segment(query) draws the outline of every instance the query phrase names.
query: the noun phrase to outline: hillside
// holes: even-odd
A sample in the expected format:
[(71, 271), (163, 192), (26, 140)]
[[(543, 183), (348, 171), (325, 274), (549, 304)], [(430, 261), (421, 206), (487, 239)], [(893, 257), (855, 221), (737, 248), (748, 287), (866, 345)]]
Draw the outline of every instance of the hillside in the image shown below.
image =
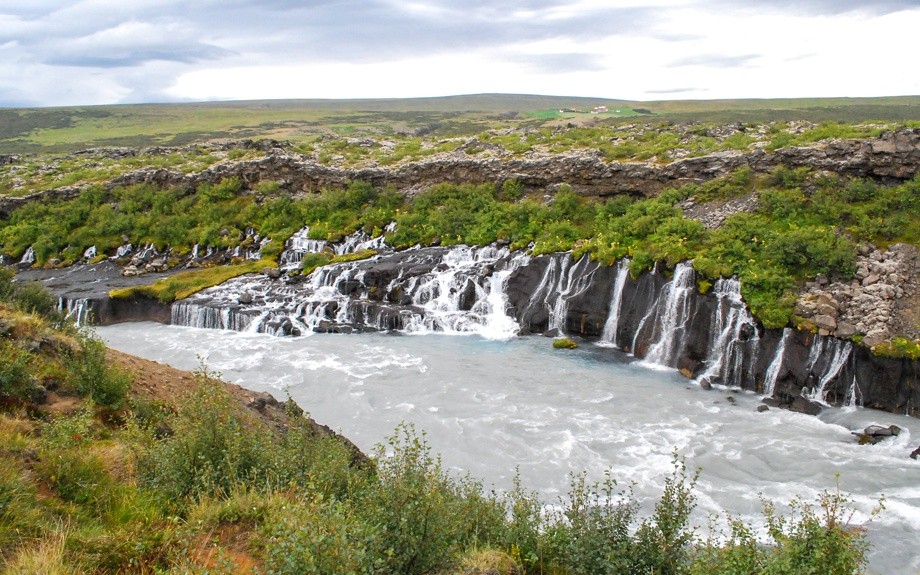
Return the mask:
[[(28, 109), (0, 108), (0, 153), (53, 152), (100, 146), (177, 146), (217, 140), (248, 138), (271, 138), (309, 144), (321, 136), (382, 137), (429, 134), (435, 137), (469, 136), (490, 129), (514, 127), (535, 128), (563, 123), (618, 124), (639, 116), (642, 120), (714, 123), (753, 122), (861, 122), (872, 121), (903, 122), (920, 120), (920, 97), (681, 101), (631, 102), (605, 99), (501, 94), (484, 94), (436, 98), (364, 100), (281, 100)], [(589, 113), (600, 105), (608, 109), (600, 114)]]

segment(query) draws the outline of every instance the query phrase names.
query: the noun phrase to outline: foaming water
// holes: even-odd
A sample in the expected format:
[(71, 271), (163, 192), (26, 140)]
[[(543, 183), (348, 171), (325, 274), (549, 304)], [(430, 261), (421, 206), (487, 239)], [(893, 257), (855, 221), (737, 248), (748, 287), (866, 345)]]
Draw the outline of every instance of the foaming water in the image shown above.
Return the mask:
[[(826, 410), (819, 418), (779, 410), (757, 413), (758, 395), (702, 390), (673, 372), (645, 369), (617, 351), (588, 346), (572, 351), (553, 350), (549, 339), (534, 337), (502, 341), (432, 335), (413, 337), (372, 334), (279, 338), (258, 334), (146, 324), (103, 326), (97, 332), (116, 349), (191, 370), (204, 363), (227, 380), (283, 397), (284, 389), (319, 421), (341, 431), (367, 452), (389, 435), (400, 421), (410, 421), (428, 432), (428, 439), (450, 467), (469, 472), (500, 489), (508, 488), (517, 468), (526, 487), (540, 491), (549, 504), (568, 489), (567, 474), (584, 470), (597, 479), (608, 466), (623, 483), (635, 482), (636, 495), (648, 505), (658, 497), (675, 449), (692, 468), (700, 467), (698, 524), (706, 524), (706, 514), (731, 513), (753, 521), (761, 519), (761, 499), (782, 504), (794, 497), (812, 500), (825, 489), (832, 489), (839, 472), (841, 489), (852, 494), (863, 520), (883, 493), (888, 507), (870, 528), (871, 572), (915, 575), (920, 567), (914, 544), (920, 534), (920, 463), (906, 456), (920, 441), (920, 420), (860, 409)], [(872, 423), (904, 427), (902, 435), (874, 446), (860, 446), (849, 432)]]

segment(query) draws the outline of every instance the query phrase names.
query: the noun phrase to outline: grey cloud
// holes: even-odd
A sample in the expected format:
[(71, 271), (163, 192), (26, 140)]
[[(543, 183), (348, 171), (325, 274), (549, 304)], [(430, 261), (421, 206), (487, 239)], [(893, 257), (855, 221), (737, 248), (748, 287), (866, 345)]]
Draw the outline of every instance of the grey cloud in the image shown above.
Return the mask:
[(52, 65), (107, 68), (133, 67), (152, 61), (162, 61), (184, 63), (188, 64), (208, 60), (213, 60), (230, 55), (232, 52), (218, 47), (201, 44), (184, 46), (178, 45), (174, 47), (166, 46), (154, 49), (146, 48), (134, 48), (128, 47), (119, 50), (77, 53), (68, 53), (50, 57), (44, 62)]
[(546, 54), (521, 56), (510, 58), (515, 62), (528, 67), (539, 73), (562, 73), (580, 71), (597, 71), (605, 69), (603, 59), (596, 54), (580, 53), (565, 53), (561, 54)]
[(691, 92), (704, 92), (708, 90), (704, 88), (690, 87), (685, 88), (656, 89), (650, 90), (645, 90), (645, 93), (650, 94), (671, 94)]
[(672, 61), (668, 66), (673, 67), (700, 66), (710, 67), (727, 68), (742, 67), (751, 61), (762, 55), (754, 54), (732, 56), (717, 54), (702, 54), (687, 57)]
[(759, 0), (719, 0), (717, 5), (724, 9), (740, 8), (745, 9), (751, 8), (759, 12), (787, 12), (810, 15), (834, 15), (857, 11), (875, 15), (882, 15), (904, 10), (920, 8), (920, 0), (773, 0), (766, 2)]

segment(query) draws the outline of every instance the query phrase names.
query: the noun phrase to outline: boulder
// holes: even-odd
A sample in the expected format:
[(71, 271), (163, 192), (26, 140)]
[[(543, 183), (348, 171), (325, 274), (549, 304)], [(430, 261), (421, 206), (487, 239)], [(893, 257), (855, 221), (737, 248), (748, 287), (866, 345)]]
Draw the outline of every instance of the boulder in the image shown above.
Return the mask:
[(852, 432), (859, 440), (860, 444), (875, 444), (889, 437), (898, 436), (902, 429), (895, 425), (891, 425), (887, 427), (876, 425), (870, 425), (861, 432)]
[(770, 410), (769, 406), (765, 404), (761, 404), (757, 406), (756, 411), (759, 412), (765, 412)]
[(824, 407), (820, 404), (804, 397), (798, 396), (789, 407), (790, 411), (807, 414), (808, 415), (818, 415)]
[(818, 328), (826, 330), (829, 332), (834, 332), (837, 328), (837, 322), (835, 318), (829, 315), (816, 315), (813, 319), (813, 321)]
[(241, 294), (238, 299), (238, 302), (245, 305), (253, 303), (253, 296), (251, 292), (247, 291)]
[(838, 322), (836, 331), (835, 336), (839, 338), (848, 338), (853, 336), (857, 333), (856, 327), (852, 324), (846, 322)]
[(272, 279), (276, 279), (280, 278), (281, 274), (280, 270), (276, 268), (267, 268), (262, 269), (262, 274)]
[(913, 451), (910, 455), (911, 458), (914, 459), (918, 459), (919, 456), (920, 458), (920, 447), (919, 447)]

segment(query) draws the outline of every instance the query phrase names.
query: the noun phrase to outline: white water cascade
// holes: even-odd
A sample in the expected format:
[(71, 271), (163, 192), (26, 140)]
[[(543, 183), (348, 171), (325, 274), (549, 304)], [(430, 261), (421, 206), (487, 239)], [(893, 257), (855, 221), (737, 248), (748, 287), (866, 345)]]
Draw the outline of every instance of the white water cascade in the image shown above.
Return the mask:
[(612, 289), (611, 297), (608, 314), (603, 330), (599, 344), (606, 345), (616, 348), (617, 344), (616, 339), (622, 305), (622, 299), (624, 287), (629, 276), (630, 258), (623, 258), (618, 262), (617, 273)]
[(786, 343), (793, 333), (791, 328), (788, 327), (783, 330), (781, 339), (776, 352), (772, 360), (767, 369), (764, 381), (764, 395), (769, 397), (773, 394), (783, 363), (785, 355)]
[(30, 245), (24, 253), (19, 263), (31, 265), (35, 263), (36, 259), (34, 248)]
[(705, 371), (696, 379), (740, 388), (747, 379), (753, 379), (752, 367), (755, 363), (759, 347), (759, 337), (754, 319), (748, 310), (741, 296), (740, 289), (740, 282), (735, 279), (719, 279), (713, 287), (713, 293), (717, 299), (717, 308), (711, 319), (709, 344)]
[[(852, 343), (835, 338), (818, 335), (812, 345), (807, 364), (806, 372), (817, 378), (817, 383), (807, 391), (807, 398), (828, 405), (826, 398), (828, 391), (827, 386), (841, 374), (841, 370), (850, 358), (852, 353)], [(815, 371), (823, 358), (830, 358), (819, 376)], [(852, 389), (856, 384), (855, 372), (848, 390)]]
[(591, 262), (589, 256), (584, 256), (576, 262), (568, 252), (551, 257), (539, 285), (532, 295), (528, 307), (533, 308), (544, 308), (548, 313), (547, 329), (561, 334), (565, 333), (565, 324), (568, 311), (569, 300), (585, 292), (590, 286), (597, 269), (597, 264)]
[[(435, 248), (387, 254), (369, 259), (318, 267), (305, 281), (281, 281), (253, 275), (236, 278), (172, 305), (172, 323), (179, 325), (286, 335), (303, 335), (318, 331), (399, 331), (410, 333), (478, 334), (491, 339), (506, 339), (516, 335), (521, 328), (509, 314), (505, 285), (511, 273), (531, 258), (522, 252), (512, 254), (507, 248), (458, 246), (449, 249)], [(399, 270), (385, 285), (380, 285), (380, 273), (369, 279), (366, 274), (378, 264)], [(355, 237), (356, 241), (347, 243), (348, 249), (365, 249), (369, 245), (384, 246), (380, 239)], [(312, 247), (304, 243), (294, 243), (294, 251)], [(392, 258), (393, 263), (380, 263), (380, 257)], [(297, 257), (292, 255), (287, 261), (293, 263)]]
[(82, 327), (88, 324), (91, 316), (91, 307), (88, 300), (84, 298), (74, 299), (60, 297), (58, 300), (57, 310), (65, 314), (66, 319), (74, 322), (77, 327)]
[(643, 324), (649, 321), (654, 321), (652, 341), (654, 341), (644, 359), (646, 363), (654, 365), (673, 367), (679, 354), (685, 347), (687, 332), (687, 324), (690, 318), (692, 296), (695, 290), (695, 274), (690, 262), (683, 262), (676, 266), (672, 280), (664, 286), (658, 299), (641, 323), (636, 333), (637, 338), (642, 331)]
[[(507, 248), (458, 246), (450, 251), (443, 257), (440, 270), (411, 280), (407, 287), (412, 296), (412, 304), (423, 310), (423, 314), (413, 314), (404, 329), (411, 333), (441, 332), (451, 334), (478, 334), (491, 339), (507, 339), (516, 335), (520, 328), (518, 324), (507, 315), (507, 298), (504, 291), (506, 280), (514, 270), (529, 261), (530, 257), (523, 253), (517, 253), (512, 256)], [(500, 271), (494, 271), (495, 263), (503, 259), (508, 259), (507, 266)]]

